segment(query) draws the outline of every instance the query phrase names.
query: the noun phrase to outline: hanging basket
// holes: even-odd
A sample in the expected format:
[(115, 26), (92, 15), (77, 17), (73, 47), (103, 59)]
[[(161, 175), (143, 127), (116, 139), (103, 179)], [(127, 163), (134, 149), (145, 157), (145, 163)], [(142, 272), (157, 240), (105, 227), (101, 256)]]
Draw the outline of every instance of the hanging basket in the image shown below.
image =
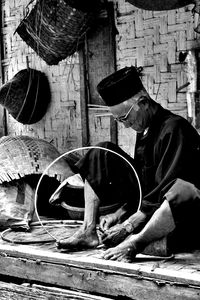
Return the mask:
[(46, 74), (40, 71), (35, 69), (30, 68), (21, 70), (16, 74), (0, 88), (0, 104), (5, 107), (10, 114), (19, 122), (23, 124), (33, 124), (41, 120), (45, 114), (51, 100), (51, 95), (49, 82)]
[(23, 19), (17, 28), (16, 31), (25, 42), (49, 65), (57, 65), (62, 60), (71, 55), (79, 49), (83, 42), (85, 33), (93, 27), (96, 19), (97, 13), (100, 9), (100, 0), (89, 0), (85, 1), (81, 0), (38, 0), (36, 4), (29, 14)]
[(128, 2), (137, 7), (146, 10), (159, 11), (166, 10), (170, 10), (180, 8), (187, 5), (194, 3), (194, 1), (192, 0), (150, 0), (152, 1), (146, 0), (126, 0), (124, 1)]

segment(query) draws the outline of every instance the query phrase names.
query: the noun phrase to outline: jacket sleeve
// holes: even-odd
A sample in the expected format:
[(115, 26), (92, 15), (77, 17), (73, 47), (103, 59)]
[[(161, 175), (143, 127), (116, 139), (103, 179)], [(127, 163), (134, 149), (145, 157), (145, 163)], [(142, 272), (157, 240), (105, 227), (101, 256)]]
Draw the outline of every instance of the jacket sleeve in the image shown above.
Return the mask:
[(197, 134), (194, 128), (188, 124), (184, 122), (175, 122), (167, 126), (162, 131), (155, 145), (154, 150), (154, 159), (156, 167), (155, 172), (155, 187), (146, 194), (143, 199), (141, 206), (141, 210), (145, 213), (150, 217), (160, 205), (162, 201), (163, 191), (164, 189), (166, 192), (166, 186), (170, 184), (174, 179), (179, 178), (183, 179), (190, 182), (194, 182), (197, 177), (197, 172), (198, 146), (199, 146), (198, 141)]

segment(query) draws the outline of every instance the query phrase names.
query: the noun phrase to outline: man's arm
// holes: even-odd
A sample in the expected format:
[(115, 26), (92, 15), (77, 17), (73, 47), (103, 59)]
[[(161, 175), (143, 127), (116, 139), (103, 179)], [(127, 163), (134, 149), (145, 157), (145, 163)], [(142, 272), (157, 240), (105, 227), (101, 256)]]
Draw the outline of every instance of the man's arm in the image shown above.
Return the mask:
[(198, 145), (199, 141), (195, 129), (186, 121), (174, 122), (165, 126), (167, 127), (163, 129), (161, 135), (157, 141), (154, 149), (155, 163), (156, 167), (155, 174), (155, 181), (157, 185), (145, 195), (144, 195), (141, 207), (141, 211), (148, 215), (149, 219), (156, 209), (158, 209), (162, 202), (163, 191), (164, 189), (166, 193), (166, 186), (173, 180), (177, 178), (181, 178), (185, 180), (190, 182), (194, 182), (195, 178), (198, 178), (197, 174), (198, 164), (199, 159), (198, 156)]

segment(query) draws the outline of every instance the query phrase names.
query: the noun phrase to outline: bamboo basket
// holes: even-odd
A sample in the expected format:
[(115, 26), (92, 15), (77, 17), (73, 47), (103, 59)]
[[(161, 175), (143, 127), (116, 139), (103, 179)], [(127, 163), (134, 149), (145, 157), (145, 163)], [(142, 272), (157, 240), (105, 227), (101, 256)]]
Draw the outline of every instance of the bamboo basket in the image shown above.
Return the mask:
[[(20, 179), (27, 175), (38, 174), (42, 174), (46, 169), (60, 154), (56, 148), (50, 143), (42, 139), (35, 138), (21, 135), (22, 136), (5, 136), (0, 139), (0, 183), (7, 182), (14, 180)], [(61, 158), (49, 168), (45, 174), (51, 177), (55, 177), (58, 181), (62, 181), (68, 177), (74, 174), (66, 160), (67, 159)]]
[(17, 28), (16, 31), (25, 42), (49, 65), (55, 65), (78, 50), (83, 43), (86, 32), (94, 26), (97, 14), (101, 6), (99, 0), (89, 0), (85, 1), (81, 0), (38, 0), (33, 8), (21, 22)]
[(33, 124), (41, 120), (45, 114), (47, 110), (51, 100), (51, 94), (49, 82), (47, 77), (45, 73), (35, 69), (29, 68), (20, 70), (15, 76), (3, 85), (0, 89), (0, 104), (5, 107), (10, 114), (19, 122), (23, 124)]
[(150, 0), (126, 0), (126, 2), (128, 2), (139, 8), (146, 10), (159, 11), (166, 10), (170, 10), (180, 8), (187, 5), (192, 4), (195, 2), (192, 0), (154, 0), (148, 1)]

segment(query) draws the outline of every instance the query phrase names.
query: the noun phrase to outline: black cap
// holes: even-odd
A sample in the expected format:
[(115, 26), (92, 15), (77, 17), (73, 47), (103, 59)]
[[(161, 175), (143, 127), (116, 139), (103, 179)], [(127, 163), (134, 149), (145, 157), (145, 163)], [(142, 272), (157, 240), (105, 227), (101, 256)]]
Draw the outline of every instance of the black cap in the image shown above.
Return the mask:
[(140, 74), (136, 68), (132, 66), (130, 67), (126, 67), (115, 72), (110, 75), (102, 80), (97, 86), (97, 90), (100, 95), (108, 107), (109, 106), (113, 106), (125, 101), (126, 100), (130, 98), (136, 94), (142, 89), (143, 89), (143, 85), (140, 78)]

